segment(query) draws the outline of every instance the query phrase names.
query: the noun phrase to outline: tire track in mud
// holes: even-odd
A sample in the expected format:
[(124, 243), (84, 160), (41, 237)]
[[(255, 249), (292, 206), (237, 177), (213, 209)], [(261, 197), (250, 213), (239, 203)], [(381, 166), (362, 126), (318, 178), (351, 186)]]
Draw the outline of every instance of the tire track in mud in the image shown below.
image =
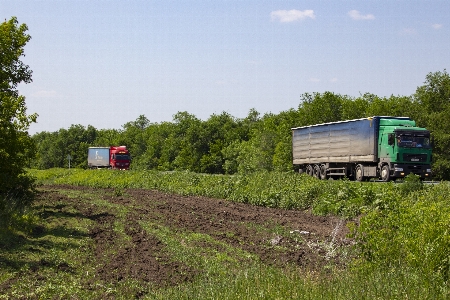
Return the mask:
[[(345, 263), (337, 253), (330, 254), (329, 251), (349, 244), (350, 240), (345, 237), (349, 231), (339, 218), (314, 216), (310, 212), (285, 210), (255, 206), (241, 203), (236, 203), (224, 200), (193, 196), (183, 196), (154, 191), (135, 189), (130, 189), (125, 191), (128, 197), (104, 197), (109, 201), (120, 204), (128, 203), (134, 206), (140, 218), (154, 218), (156, 214), (158, 221), (175, 230), (182, 230), (210, 235), (214, 239), (257, 255), (261, 262), (282, 267), (289, 263), (309, 270), (317, 270), (328, 264), (342, 265)], [(276, 232), (270, 228), (278, 228), (280, 232)]]
[[(166, 245), (156, 237), (146, 232), (138, 222), (150, 222), (166, 226), (175, 232), (199, 233), (211, 236), (214, 240), (248, 252), (257, 256), (262, 263), (282, 267), (293, 265), (309, 271), (321, 270), (325, 265), (345, 266), (345, 261), (338, 255), (328, 256), (327, 244), (336, 247), (345, 246), (350, 242), (346, 237), (348, 230), (338, 218), (313, 216), (309, 211), (291, 211), (279, 209), (260, 207), (218, 199), (170, 194), (152, 190), (132, 189), (125, 189), (122, 196), (114, 196), (114, 189), (94, 189), (85, 187), (59, 186), (42, 186), (47, 196), (61, 203), (61, 195), (57, 190), (74, 190), (96, 194), (108, 202), (126, 207), (127, 212), (126, 217), (116, 215), (113, 209), (107, 209), (90, 204), (86, 199), (64, 197), (63, 201), (94, 222), (89, 234), (93, 241), (93, 259), (89, 262), (96, 265), (97, 277), (106, 283), (114, 284), (129, 279), (150, 283), (157, 286), (170, 286), (193, 280), (201, 272), (171, 258), (165, 252)], [(116, 221), (123, 223), (123, 232), (118, 233), (113, 226)], [(91, 281), (88, 288), (95, 288), (95, 283)], [(207, 244), (206, 247), (220, 247), (222, 246)]]
[[(117, 241), (123, 241), (113, 229), (113, 224), (116, 219), (115, 216), (106, 214), (100, 218), (96, 219), (96, 224), (90, 233), (95, 242), (95, 246), (94, 253), (98, 262), (103, 262), (99, 267), (97, 271), (99, 276), (106, 282), (119, 282), (125, 279), (133, 279), (138, 281), (149, 282), (160, 286), (173, 285), (192, 280), (197, 273), (196, 271), (181, 263), (172, 261), (163, 251), (164, 245), (159, 239), (146, 233), (136, 220), (136, 216), (128, 215), (124, 224), (125, 233), (129, 238), (129, 243), (117, 245)], [(114, 248), (112, 255), (106, 258), (104, 254), (111, 252)]]
[[(85, 263), (93, 263), (96, 267), (96, 277), (87, 283), (89, 289), (95, 289), (97, 283), (96, 278), (100, 278), (104, 283), (114, 284), (129, 279), (152, 284), (158, 286), (172, 286), (192, 280), (199, 272), (180, 262), (172, 261), (170, 257), (164, 253), (164, 244), (156, 237), (148, 234), (141, 227), (137, 221), (139, 218), (132, 209), (125, 220), (121, 220), (112, 210), (108, 211), (89, 204), (80, 198), (71, 198), (57, 193), (61, 189), (81, 189), (76, 187), (66, 186), (44, 186), (42, 194), (51, 201), (64, 202), (67, 206), (71, 206), (79, 212), (79, 216), (92, 220), (94, 224), (89, 231), (89, 235), (93, 242), (91, 251), (93, 256)], [(127, 236), (122, 236), (113, 228), (116, 221), (123, 222), (124, 234)]]

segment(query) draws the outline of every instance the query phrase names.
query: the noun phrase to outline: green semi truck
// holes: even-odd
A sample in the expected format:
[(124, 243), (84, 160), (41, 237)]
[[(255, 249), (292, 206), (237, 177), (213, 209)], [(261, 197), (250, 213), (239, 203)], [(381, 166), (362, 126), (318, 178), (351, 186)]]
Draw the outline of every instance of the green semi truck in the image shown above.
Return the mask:
[(430, 179), (432, 175), (431, 165), (432, 155), (432, 149), (429, 131), (424, 128), (417, 127), (415, 121), (405, 117), (374, 116), (374, 117), (321, 124), (292, 128), (293, 165), (301, 172), (305, 172), (312, 176), (322, 179), (347, 177), (359, 181), (377, 177), (383, 181), (388, 181), (404, 177), (412, 173), (418, 175), (422, 179)]

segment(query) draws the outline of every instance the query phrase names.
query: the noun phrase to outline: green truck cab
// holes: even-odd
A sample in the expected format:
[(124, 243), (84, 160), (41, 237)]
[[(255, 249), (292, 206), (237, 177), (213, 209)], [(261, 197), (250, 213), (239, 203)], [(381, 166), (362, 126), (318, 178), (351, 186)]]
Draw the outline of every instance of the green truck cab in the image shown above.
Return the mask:
[(379, 130), (378, 147), (380, 166), (380, 177), (383, 181), (387, 181), (393, 178), (400, 178), (412, 173), (419, 175), (422, 179), (431, 178), (431, 166), (432, 152), (430, 136), (430, 132), (424, 128), (416, 127), (415, 121), (408, 119), (379, 118)]

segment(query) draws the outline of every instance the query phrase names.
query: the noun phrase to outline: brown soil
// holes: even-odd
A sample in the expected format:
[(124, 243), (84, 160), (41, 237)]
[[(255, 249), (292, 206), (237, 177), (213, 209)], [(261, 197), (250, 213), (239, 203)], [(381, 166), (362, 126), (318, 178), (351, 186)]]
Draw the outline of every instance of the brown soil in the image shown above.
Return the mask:
[[(203, 197), (190, 197), (165, 193), (151, 190), (133, 189), (124, 190), (122, 196), (117, 196), (111, 188), (102, 190), (71, 186), (42, 186), (40, 197), (46, 201), (53, 200), (66, 203), (62, 210), (68, 207), (77, 211), (79, 216), (91, 219), (94, 223), (89, 234), (93, 241), (93, 249), (94, 255), (90, 263), (96, 264), (97, 277), (108, 283), (114, 284), (125, 279), (133, 279), (150, 283), (160, 286), (173, 285), (192, 280), (202, 271), (193, 268), (181, 262), (174, 261), (164, 250), (166, 245), (155, 236), (147, 233), (138, 222), (145, 221), (166, 226), (175, 232), (190, 232), (205, 234), (220, 242), (214, 245), (229, 245), (257, 256), (262, 263), (282, 267), (293, 265), (309, 271), (317, 271), (328, 265), (343, 266), (340, 256), (335, 250), (350, 242), (346, 237), (348, 230), (344, 222), (335, 217), (326, 217), (314, 216), (308, 211), (292, 211), (254, 206), (250, 205)], [(127, 244), (120, 243), (113, 225), (119, 217), (113, 209), (106, 211), (85, 201), (64, 196), (57, 190), (80, 190), (97, 193), (110, 203), (124, 205), (127, 209), (125, 220), (125, 233), (129, 236)]]

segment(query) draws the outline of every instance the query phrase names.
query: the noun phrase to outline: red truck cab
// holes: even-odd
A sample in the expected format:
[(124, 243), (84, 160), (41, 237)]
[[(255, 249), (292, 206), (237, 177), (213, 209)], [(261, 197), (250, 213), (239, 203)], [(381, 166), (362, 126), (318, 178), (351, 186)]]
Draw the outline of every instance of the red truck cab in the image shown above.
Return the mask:
[(128, 170), (130, 166), (131, 159), (129, 151), (126, 148), (126, 146), (111, 146), (110, 149), (110, 165), (112, 169)]

